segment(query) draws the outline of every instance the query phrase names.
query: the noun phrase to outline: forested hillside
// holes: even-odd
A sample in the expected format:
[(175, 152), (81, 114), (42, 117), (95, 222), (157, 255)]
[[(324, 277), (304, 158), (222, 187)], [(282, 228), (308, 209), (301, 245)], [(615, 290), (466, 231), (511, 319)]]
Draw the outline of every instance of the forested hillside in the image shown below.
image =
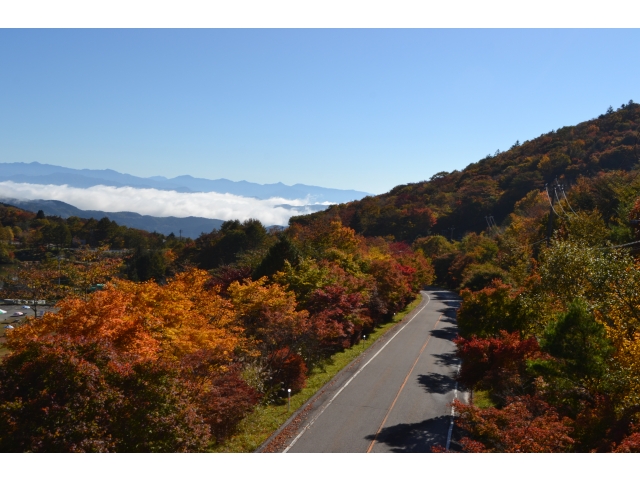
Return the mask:
[(491, 216), (500, 225), (514, 210), (515, 203), (532, 190), (540, 190), (557, 178), (567, 185), (574, 185), (580, 177), (592, 177), (600, 172), (631, 171), (640, 159), (637, 133), (640, 122), (640, 105), (631, 101), (615, 111), (611, 109), (596, 119), (550, 132), (530, 141), (517, 142), (506, 152), (496, 152), (460, 171), (437, 173), (427, 181), (397, 186), (388, 193), (330, 207), (327, 211), (290, 219), (290, 223), (305, 223), (324, 215), (340, 217), (343, 224), (366, 236), (394, 236), (396, 240), (412, 242), (418, 237), (434, 234), (460, 239), (467, 232), (480, 232), (488, 225), (485, 216)]
[(396, 187), (390, 193), (331, 208), (325, 213), (293, 219), (292, 226), (305, 224), (323, 216), (338, 219), (363, 234), (405, 240), (431, 260), (439, 283), (460, 292), (463, 301), (458, 312), (458, 356), (462, 361), (458, 382), (473, 392), (470, 406), (454, 401), (465, 452), (640, 452), (640, 184), (639, 145), (640, 106), (631, 102), (590, 121), (549, 133), (473, 164), (461, 172), (436, 174), (430, 181)]
[(125, 260), (123, 271), (126, 277), (135, 280), (161, 279), (173, 272), (170, 258), (165, 255), (169, 249), (180, 251), (186, 243), (174, 235), (164, 235), (119, 225), (105, 217), (99, 220), (92, 218), (87, 219), (74, 216), (65, 219), (57, 216), (47, 216), (41, 211), (36, 214), (13, 206), (0, 203), (0, 267), (11, 269), (20, 265), (24, 262), (46, 261), (58, 256), (64, 261), (83, 248), (94, 249), (99, 247), (114, 250), (111, 255), (121, 256)]

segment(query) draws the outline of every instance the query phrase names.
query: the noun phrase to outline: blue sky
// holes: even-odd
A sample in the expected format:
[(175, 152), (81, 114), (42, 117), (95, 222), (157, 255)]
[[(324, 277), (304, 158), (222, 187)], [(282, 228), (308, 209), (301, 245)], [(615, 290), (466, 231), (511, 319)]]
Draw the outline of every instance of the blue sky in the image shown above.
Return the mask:
[(0, 162), (40, 162), (79, 168), (108, 168), (141, 176), (190, 174), (194, 176), (269, 183), (300, 183), (381, 193), (399, 184), (423, 180), (442, 170), (460, 169), (486, 155), (558, 128), (587, 120), (632, 99), (640, 102), (640, 30), (450, 30), (438, 29), (368, 30), (248, 30), (5, 30), (0, 30)]

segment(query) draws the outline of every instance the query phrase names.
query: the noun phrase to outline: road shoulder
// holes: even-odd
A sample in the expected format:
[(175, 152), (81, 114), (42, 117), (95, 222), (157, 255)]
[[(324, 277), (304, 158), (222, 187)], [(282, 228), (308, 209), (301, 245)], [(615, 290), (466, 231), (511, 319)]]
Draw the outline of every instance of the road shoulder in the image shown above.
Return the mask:
[(359, 371), (360, 367), (376, 355), (395, 334), (414, 318), (417, 313), (430, 301), (426, 292), (421, 292), (422, 298), (420, 303), (405, 315), (403, 319), (391, 327), (360, 355), (351, 362), (339, 372), (306, 402), (277, 430), (255, 451), (259, 453), (272, 453), (283, 452), (288, 446), (326, 406), (340, 389)]

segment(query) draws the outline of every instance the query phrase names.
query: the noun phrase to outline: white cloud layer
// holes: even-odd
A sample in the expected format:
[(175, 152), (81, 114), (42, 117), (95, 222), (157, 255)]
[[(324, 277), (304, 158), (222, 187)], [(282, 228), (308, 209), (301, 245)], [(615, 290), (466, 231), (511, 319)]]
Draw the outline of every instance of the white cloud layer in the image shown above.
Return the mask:
[[(142, 189), (131, 187), (115, 187), (99, 185), (84, 189), (62, 185), (41, 185), (6, 181), (0, 183), (0, 197), (27, 200), (58, 200), (72, 205), (83, 210), (99, 210), (107, 212), (115, 212), (128, 211), (150, 216), (165, 217), (169, 216), (182, 217), (193, 216), (224, 220), (256, 218), (267, 225), (286, 225), (291, 216), (306, 213), (312, 213), (312, 209), (303, 207), (315, 204), (310, 198), (296, 199), (273, 198), (264, 200), (230, 194), (212, 192), (185, 193), (152, 189)], [(277, 206), (285, 204), (303, 208), (294, 210)]]

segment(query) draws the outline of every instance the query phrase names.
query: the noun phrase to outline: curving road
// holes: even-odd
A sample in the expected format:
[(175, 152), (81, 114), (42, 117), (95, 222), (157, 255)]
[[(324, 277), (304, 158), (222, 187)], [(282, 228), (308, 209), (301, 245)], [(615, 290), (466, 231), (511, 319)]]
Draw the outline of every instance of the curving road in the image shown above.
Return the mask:
[(457, 332), (455, 310), (459, 304), (459, 297), (445, 290), (431, 289), (422, 292), (423, 299), (420, 305), (397, 326), (380, 339), (349, 367), (341, 372), (332, 383), (306, 405), (288, 427), (264, 445), (262, 451), (309, 452), (430, 452), (433, 445), (447, 446), (452, 430), (451, 403), (455, 397), (466, 400), (466, 393), (458, 391), (454, 377), (458, 367), (458, 359), (454, 356), (455, 346), (452, 341)]

